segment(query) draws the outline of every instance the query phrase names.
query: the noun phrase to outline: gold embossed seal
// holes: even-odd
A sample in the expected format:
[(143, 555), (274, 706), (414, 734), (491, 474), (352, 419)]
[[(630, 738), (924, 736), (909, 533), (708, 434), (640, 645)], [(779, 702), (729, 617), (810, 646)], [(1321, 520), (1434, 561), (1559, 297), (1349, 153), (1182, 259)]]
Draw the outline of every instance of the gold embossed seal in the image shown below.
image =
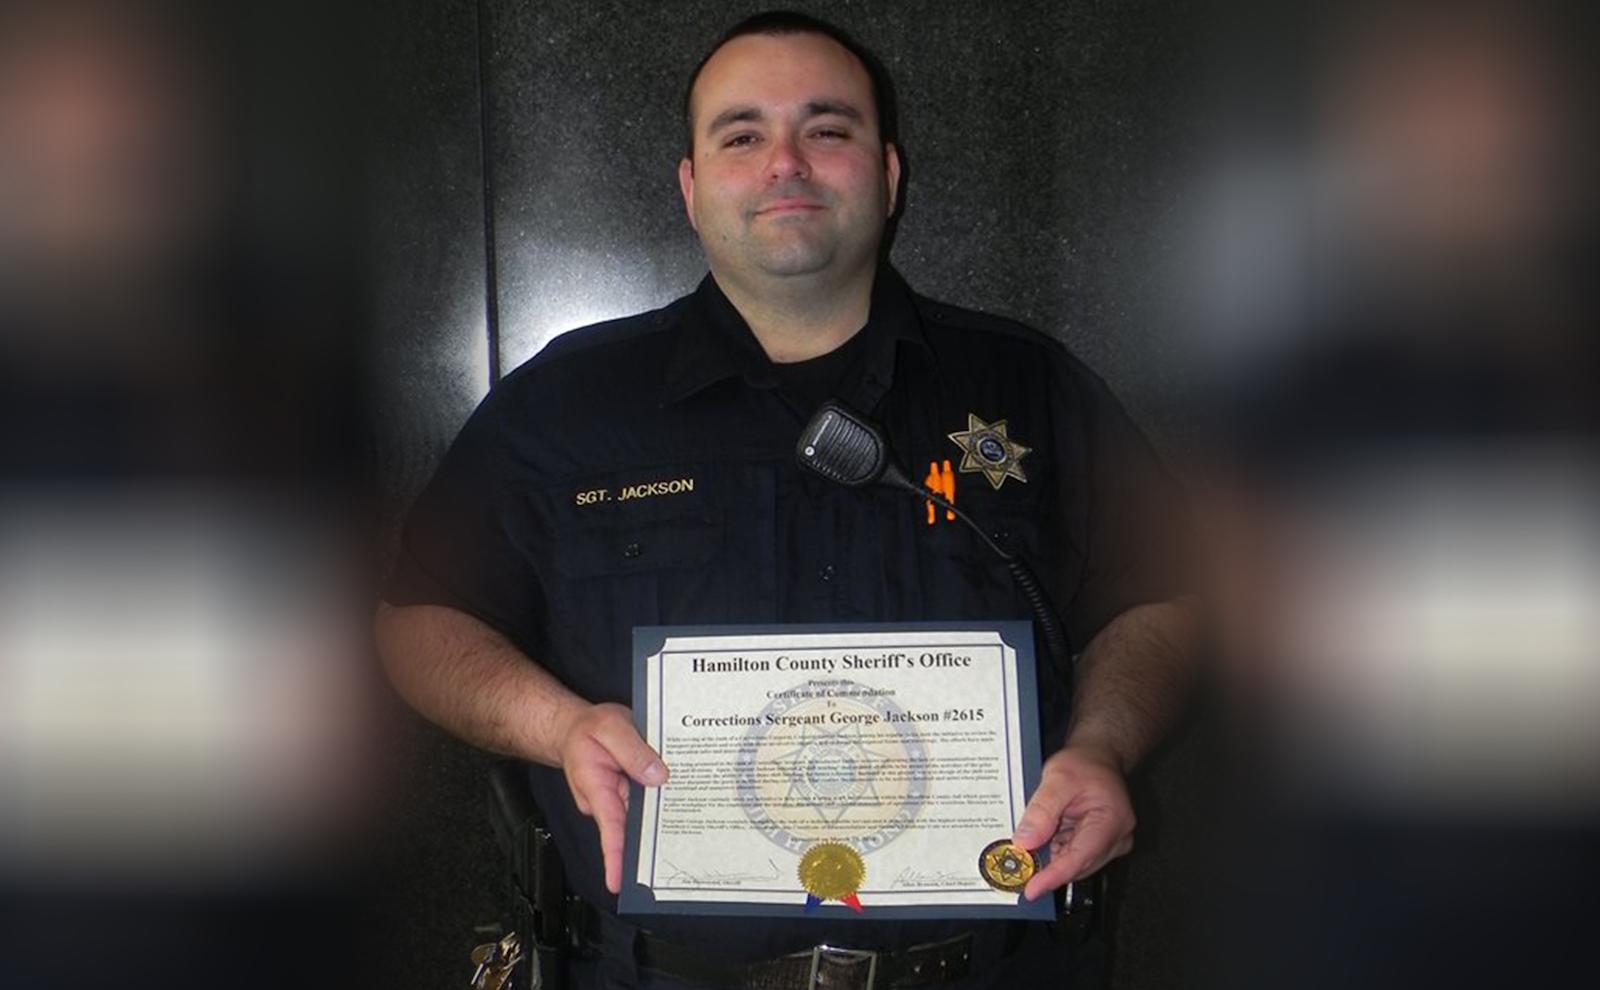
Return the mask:
[(978, 859), (979, 872), (987, 883), (996, 889), (1007, 892), (1021, 892), (1029, 880), (1038, 870), (1037, 862), (1032, 853), (1008, 839), (999, 839), (985, 847)]
[(844, 843), (825, 841), (814, 844), (802, 855), (798, 868), (799, 881), (807, 892), (822, 900), (841, 900), (859, 891), (865, 879), (865, 865), (860, 853)]

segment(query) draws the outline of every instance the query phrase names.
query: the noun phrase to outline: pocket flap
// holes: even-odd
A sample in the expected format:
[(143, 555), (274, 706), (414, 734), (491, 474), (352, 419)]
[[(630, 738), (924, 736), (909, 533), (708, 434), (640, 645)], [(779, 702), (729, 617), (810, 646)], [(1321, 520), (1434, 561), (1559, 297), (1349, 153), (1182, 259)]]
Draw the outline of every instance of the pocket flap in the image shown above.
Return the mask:
[(578, 578), (705, 566), (718, 556), (723, 546), (724, 529), (721, 521), (701, 518), (653, 521), (646, 525), (614, 529), (581, 530), (565, 534), (556, 543), (556, 568), (564, 577)]

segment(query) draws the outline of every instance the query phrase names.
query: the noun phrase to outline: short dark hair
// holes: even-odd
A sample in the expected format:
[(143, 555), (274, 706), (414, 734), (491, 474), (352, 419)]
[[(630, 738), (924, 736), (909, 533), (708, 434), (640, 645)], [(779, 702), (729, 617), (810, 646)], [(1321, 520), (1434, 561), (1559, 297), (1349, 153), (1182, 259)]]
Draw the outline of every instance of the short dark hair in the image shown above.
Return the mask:
[(876, 56), (841, 28), (813, 16), (788, 10), (772, 10), (753, 15), (738, 22), (723, 33), (696, 66), (684, 91), (682, 106), (687, 136), (686, 146), (691, 157), (694, 145), (694, 126), (691, 103), (693, 90), (707, 63), (725, 45), (736, 38), (754, 35), (780, 36), (800, 34), (822, 35), (836, 42), (860, 62), (870, 80), (880, 136), (884, 143), (898, 143), (898, 117), (893, 83), (885, 66)]

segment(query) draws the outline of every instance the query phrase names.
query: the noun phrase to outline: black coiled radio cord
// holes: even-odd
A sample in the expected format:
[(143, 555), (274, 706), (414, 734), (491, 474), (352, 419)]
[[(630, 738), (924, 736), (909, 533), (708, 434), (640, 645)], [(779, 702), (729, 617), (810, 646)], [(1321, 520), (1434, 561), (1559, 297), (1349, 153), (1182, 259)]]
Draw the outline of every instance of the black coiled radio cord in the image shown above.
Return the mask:
[(1004, 561), (1018, 589), (1032, 613), (1054, 667), (1063, 677), (1069, 694), (1072, 686), (1071, 667), (1072, 651), (1067, 637), (1055, 610), (1037, 577), (1021, 556), (997, 543), (984, 529), (952, 503), (938, 494), (928, 490), (916, 489), (919, 494), (945, 509), (962, 521), (997, 555)]

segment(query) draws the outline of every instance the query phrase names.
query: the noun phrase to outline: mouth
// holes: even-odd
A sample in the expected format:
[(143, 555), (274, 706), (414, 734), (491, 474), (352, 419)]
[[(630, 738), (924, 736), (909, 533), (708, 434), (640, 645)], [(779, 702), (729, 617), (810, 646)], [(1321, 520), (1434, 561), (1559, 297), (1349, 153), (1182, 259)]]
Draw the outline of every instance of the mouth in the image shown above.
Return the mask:
[(824, 210), (824, 205), (816, 201), (802, 198), (785, 198), (766, 203), (756, 211), (756, 216), (769, 216), (793, 214), (800, 214)]

